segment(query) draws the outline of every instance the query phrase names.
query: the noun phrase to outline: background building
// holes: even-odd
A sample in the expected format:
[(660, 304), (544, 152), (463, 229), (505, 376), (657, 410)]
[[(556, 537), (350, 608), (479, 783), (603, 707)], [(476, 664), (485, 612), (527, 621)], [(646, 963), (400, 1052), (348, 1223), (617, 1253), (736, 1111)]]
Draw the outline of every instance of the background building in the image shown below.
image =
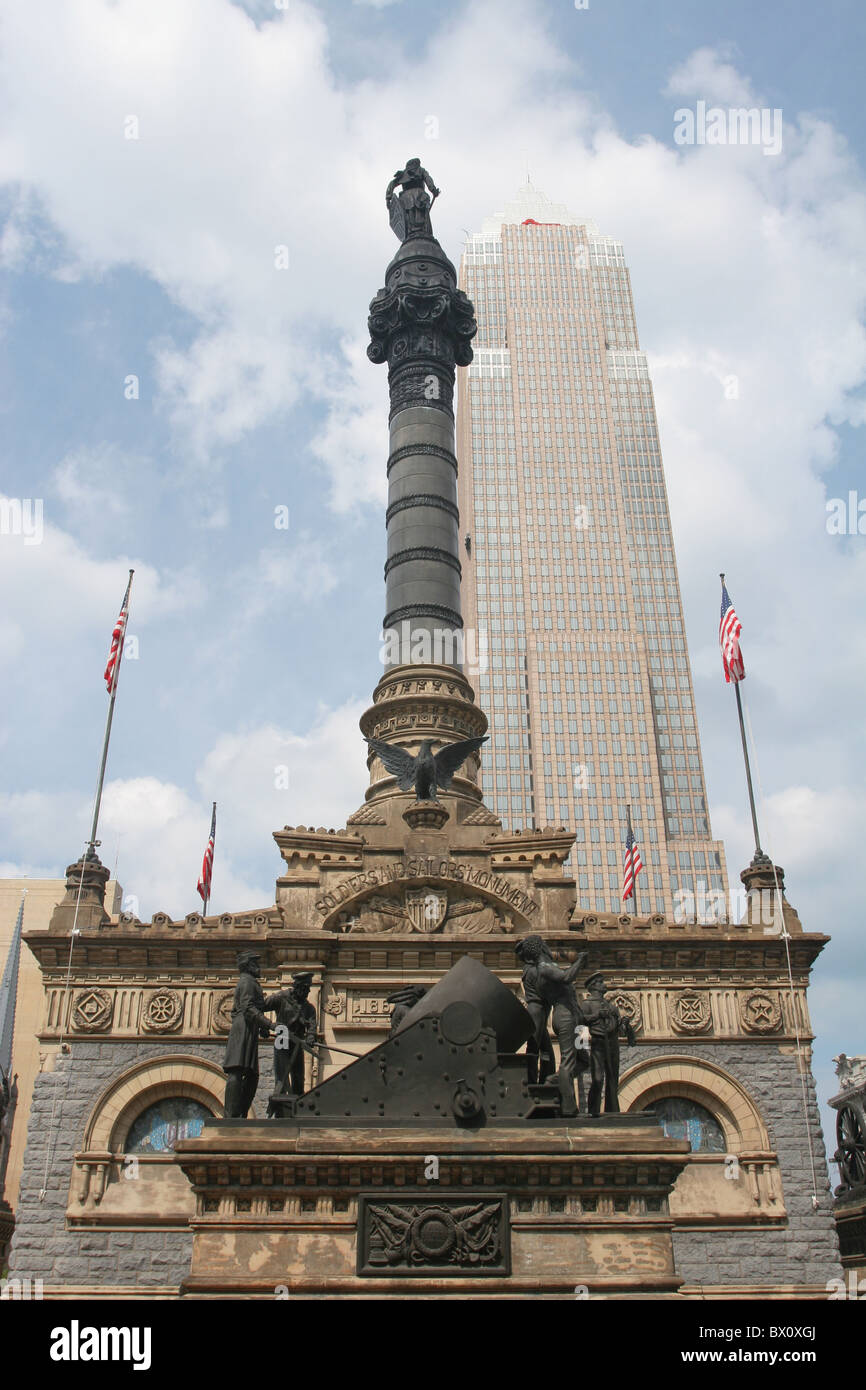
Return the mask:
[(463, 373), (458, 412), (459, 499), (463, 534), (463, 607), (467, 631), (487, 631), (487, 671), (475, 677), (479, 700), (490, 719), (491, 755), (485, 771), (484, 796), (509, 829), (556, 823), (576, 829), (573, 865), (579, 907), (604, 912), (621, 910), (621, 864), (628, 802), (646, 868), (638, 883), (638, 910), (673, 914), (677, 893), (728, 892), (723, 846), (711, 834), (692, 683), (653, 396), (645, 354), (640, 351), (629, 276), (621, 245), (526, 184), (514, 201), (467, 240), (461, 265), (461, 286), (475, 303), (479, 328), (473, 364)]

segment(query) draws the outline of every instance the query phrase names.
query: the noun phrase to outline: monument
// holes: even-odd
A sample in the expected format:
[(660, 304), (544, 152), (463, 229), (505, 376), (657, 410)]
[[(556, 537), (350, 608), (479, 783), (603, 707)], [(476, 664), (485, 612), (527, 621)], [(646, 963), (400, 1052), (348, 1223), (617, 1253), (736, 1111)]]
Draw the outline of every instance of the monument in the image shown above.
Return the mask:
[[(69, 865), (66, 896), (46, 928), (25, 936), (44, 973), (43, 1070), (35, 1087), (11, 1271), (43, 1278), (47, 1296), (261, 1297), (402, 1296), (817, 1297), (839, 1270), (829, 1192), (811, 1185), (805, 1145), (823, 1162), (809, 1058), (808, 973), (827, 938), (806, 932), (784, 896), (782, 931), (765, 929), (759, 865), (743, 876), (756, 895), (743, 922), (694, 922), (579, 911), (569, 859), (575, 835), (562, 826), (505, 833), (478, 785), (488, 723), (472, 688), (484, 643), (463, 629), (453, 405), (455, 369), (471, 364), (475, 313), (430, 225), (436, 184), (415, 159), (387, 187), (388, 220), (400, 243), (370, 308), (370, 361), (387, 365), (390, 393), (384, 670), (361, 722), (370, 778), (363, 804), (337, 829), (286, 826), (273, 834), (283, 865), (272, 905), (215, 916), (110, 917), (103, 907), (106, 871), (95, 857)], [(292, 1052), (284, 1060), (265, 1034), (286, 1028)], [(74, 958), (69, 942), (78, 904)]]

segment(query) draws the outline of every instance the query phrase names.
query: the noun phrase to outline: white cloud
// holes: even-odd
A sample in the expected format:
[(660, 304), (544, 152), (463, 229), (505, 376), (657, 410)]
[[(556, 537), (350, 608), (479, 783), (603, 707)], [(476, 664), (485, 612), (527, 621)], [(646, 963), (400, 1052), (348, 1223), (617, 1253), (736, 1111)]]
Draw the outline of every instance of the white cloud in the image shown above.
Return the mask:
[(321, 363), (318, 370), (318, 393), (329, 402), (326, 422), (311, 444), (312, 451), (327, 467), (332, 483), (331, 503), (335, 511), (343, 514), (372, 501), (384, 508), (387, 495), (385, 468), (388, 450), (388, 414), (387, 369), (381, 368), (373, 375), (366, 354), (366, 342), (358, 338), (343, 342), (342, 353), (348, 368), (348, 382), (345, 365)]
[[(106, 782), (99, 827), (101, 860), (118, 876), (130, 909), (145, 920), (159, 909), (179, 917), (202, 906), (195, 890), (210, 824), (211, 801), (218, 801), (213, 895), (209, 911), (231, 911), (271, 905), (282, 864), (271, 833), (287, 824), (312, 824), (341, 829), (348, 815), (362, 804), (367, 780), (365, 750), (357, 724), (365, 704), (354, 702), (337, 709), (323, 709), (305, 735), (271, 725), (220, 736), (196, 772), (198, 795), (192, 795), (176, 784), (148, 776)], [(34, 792), (0, 796), (0, 835), (9, 855), (2, 876), (60, 877), (79, 853), (89, 832), (91, 801), (71, 792)], [(30, 857), (36, 844), (43, 863), (35, 864)]]
[(108, 518), (113, 520), (126, 514), (128, 507), (117, 485), (118, 476), (121, 470), (135, 466), (132, 461), (124, 458), (115, 446), (105, 444), (96, 449), (79, 448), (72, 451), (61, 460), (54, 472), (53, 481), (57, 496), (65, 505), (68, 516), (72, 516), (78, 526), (83, 528)]
[(287, 540), (285, 548), (260, 550), (250, 594), (244, 613), (249, 614), (251, 606), (260, 601), (263, 608), (270, 604), (274, 594), (283, 597), (299, 597), (307, 601), (330, 593), (337, 586), (337, 578), (332, 566), (321, 556), (321, 544), (302, 534), (297, 543)]
[(272, 831), (286, 824), (324, 825), (327, 829), (345, 826), (346, 817), (361, 805), (367, 781), (366, 752), (357, 724), (367, 702), (352, 702), (335, 710), (322, 709), (310, 730), (304, 736), (271, 725), (220, 737), (195, 776), (202, 795), (224, 804), (234, 827), (233, 835), (244, 853), (261, 848)]
[(707, 101), (731, 106), (750, 105), (754, 100), (751, 83), (741, 75), (733, 64), (724, 60), (731, 56), (731, 47), (719, 48), (703, 47), (693, 51), (685, 61), (676, 67), (670, 76), (665, 89), (668, 94), (678, 96), (690, 96)]
[[(45, 629), (46, 615), (50, 615), (52, 632), (79, 640), (83, 635), (100, 633), (107, 644), (127, 582), (129, 569), (134, 568), (133, 599), (136, 622), (146, 623), (187, 611), (202, 602), (203, 584), (191, 570), (164, 574), (138, 557), (122, 555), (110, 560), (97, 560), (67, 532), (45, 518), (41, 543), (28, 545), (24, 536), (4, 535), (0, 539), (0, 587), (11, 597), (4, 616), (14, 644), (16, 632), (27, 639)], [(38, 660), (41, 644), (35, 643), (34, 657)], [(9, 652), (0, 647), (4, 662)]]

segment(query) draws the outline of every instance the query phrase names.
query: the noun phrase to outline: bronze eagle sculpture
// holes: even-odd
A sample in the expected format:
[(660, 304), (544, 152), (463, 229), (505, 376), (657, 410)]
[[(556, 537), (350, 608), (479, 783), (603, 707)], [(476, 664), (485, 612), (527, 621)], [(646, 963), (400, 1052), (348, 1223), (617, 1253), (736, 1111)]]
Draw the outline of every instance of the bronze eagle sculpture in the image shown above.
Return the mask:
[(423, 740), (416, 756), (404, 748), (372, 737), (366, 740), (370, 749), (380, 760), (388, 772), (395, 776), (402, 791), (409, 791), (414, 787), (417, 801), (437, 801), (437, 789), (448, 790), (453, 777), (470, 754), (478, 750), (486, 740), (488, 736), (477, 736), (448, 744), (435, 754), (431, 753), (431, 740)]

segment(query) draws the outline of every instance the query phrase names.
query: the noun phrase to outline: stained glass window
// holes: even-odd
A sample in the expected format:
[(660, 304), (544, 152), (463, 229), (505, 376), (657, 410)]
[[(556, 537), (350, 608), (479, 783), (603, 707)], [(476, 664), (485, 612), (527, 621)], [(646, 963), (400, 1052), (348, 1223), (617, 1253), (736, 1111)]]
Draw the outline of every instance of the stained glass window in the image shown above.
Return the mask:
[(691, 1100), (679, 1097), (664, 1097), (645, 1106), (645, 1113), (655, 1114), (668, 1138), (689, 1140), (693, 1152), (726, 1153), (728, 1147), (721, 1127), (713, 1115), (702, 1106)]
[(185, 1097), (172, 1097), (163, 1099), (144, 1110), (134, 1122), (129, 1132), (125, 1147), (126, 1153), (171, 1153), (176, 1140), (200, 1136), (205, 1119), (213, 1118), (212, 1112), (199, 1102)]

